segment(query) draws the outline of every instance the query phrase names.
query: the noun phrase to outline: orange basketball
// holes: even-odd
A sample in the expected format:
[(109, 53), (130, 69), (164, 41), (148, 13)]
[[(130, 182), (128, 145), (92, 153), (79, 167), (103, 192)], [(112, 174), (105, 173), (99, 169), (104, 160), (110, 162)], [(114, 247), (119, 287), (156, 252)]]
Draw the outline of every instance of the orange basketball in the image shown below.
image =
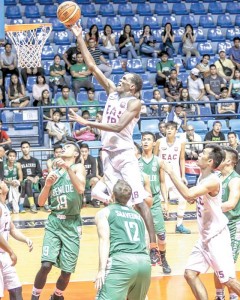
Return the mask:
[(66, 26), (71, 26), (78, 22), (81, 16), (81, 12), (80, 8), (75, 2), (71, 1), (65, 1), (59, 5), (57, 12), (57, 16), (60, 22), (64, 24)]

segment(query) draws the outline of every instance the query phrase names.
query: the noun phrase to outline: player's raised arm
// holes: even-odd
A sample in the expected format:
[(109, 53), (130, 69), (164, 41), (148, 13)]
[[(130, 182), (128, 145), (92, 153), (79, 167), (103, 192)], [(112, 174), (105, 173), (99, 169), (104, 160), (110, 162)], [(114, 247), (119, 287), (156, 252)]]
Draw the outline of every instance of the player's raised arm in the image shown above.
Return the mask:
[(116, 88), (114, 84), (111, 80), (107, 79), (100, 69), (97, 66), (93, 58), (88, 49), (84, 40), (82, 36), (82, 29), (79, 25), (75, 25), (71, 27), (72, 32), (73, 32), (77, 39), (78, 44), (80, 48), (85, 62), (88, 67), (88, 69), (94, 76), (101, 85), (106, 91), (109, 94), (114, 91), (115, 91)]
[(58, 177), (55, 173), (51, 172), (53, 173), (49, 173), (46, 179), (45, 184), (39, 196), (38, 201), (38, 205), (40, 206), (44, 206), (44, 205), (47, 200), (48, 199), (51, 187), (56, 181), (58, 178)]

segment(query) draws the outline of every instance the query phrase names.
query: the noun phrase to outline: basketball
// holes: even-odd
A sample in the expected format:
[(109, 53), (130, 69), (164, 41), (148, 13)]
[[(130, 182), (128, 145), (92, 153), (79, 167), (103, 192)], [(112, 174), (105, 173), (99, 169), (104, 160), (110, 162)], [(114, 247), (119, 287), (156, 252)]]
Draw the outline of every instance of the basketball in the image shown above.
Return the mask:
[(75, 2), (71, 1), (66, 1), (59, 5), (57, 12), (57, 16), (60, 22), (64, 24), (66, 26), (71, 26), (75, 24), (79, 20), (81, 16), (81, 12), (80, 8)]

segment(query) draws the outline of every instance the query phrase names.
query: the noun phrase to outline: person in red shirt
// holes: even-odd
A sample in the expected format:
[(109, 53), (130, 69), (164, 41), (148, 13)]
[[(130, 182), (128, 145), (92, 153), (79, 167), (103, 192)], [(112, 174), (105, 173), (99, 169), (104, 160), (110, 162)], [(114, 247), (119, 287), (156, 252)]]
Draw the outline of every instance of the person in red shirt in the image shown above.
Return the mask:
[(0, 119), (0, 146), (2, 146), (6, 151), (10, 149), (11, 147), (11, 139), (6, 132), (7, 131), (2, 130), (2, 122)]

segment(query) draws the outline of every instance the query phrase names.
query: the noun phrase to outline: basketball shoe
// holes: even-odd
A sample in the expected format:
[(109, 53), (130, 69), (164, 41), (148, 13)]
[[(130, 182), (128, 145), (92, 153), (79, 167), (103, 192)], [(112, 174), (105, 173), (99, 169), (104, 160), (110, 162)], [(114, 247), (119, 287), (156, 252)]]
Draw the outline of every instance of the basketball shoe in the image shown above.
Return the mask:
[(187, 234), (191, 234), (191, 231), (185, 227), (184, 228), (183, 224), (182, 224), (178, 226), (177, 225), (175, 231), (176, 233)]
[(49, 300), (64, 300), (64, 297), (62, 296), (58, 296), (54, 294), (52, 295), (51, 296)]
[(150, 250), (150, 258), (152, 266), (155, 266), (157, 264), (161, 264), (161, 261), (159, 251), (158, 252), (157, 248), (153, 248), (151, 249)]

